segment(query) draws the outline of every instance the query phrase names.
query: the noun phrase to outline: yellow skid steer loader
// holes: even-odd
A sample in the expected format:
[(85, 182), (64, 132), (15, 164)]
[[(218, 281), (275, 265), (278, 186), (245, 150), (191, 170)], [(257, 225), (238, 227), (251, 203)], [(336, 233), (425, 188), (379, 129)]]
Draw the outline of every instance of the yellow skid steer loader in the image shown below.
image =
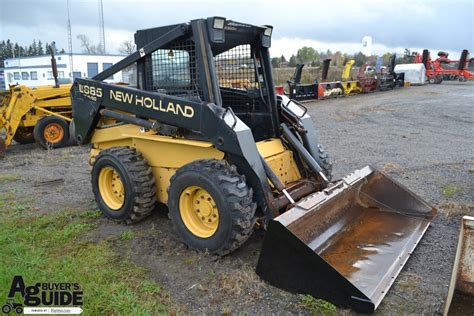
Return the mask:
[[(176, 232), (189, 247), (222, 256), (235, 250), (247, 240), (257, 225), (267, 230), (256, 272), (268, 282), (284, 289), (320, 297), (342, 306), (350, 306), (359, 312), (374, 312), (432, 220), (435, 210), (413, 193), (374, 168), (364, 167), (339, 180), (331, 181), (332, 166), (327, 154), (317, 140), (315, 128), (306, 108), (297, 102), (275, 93), (269, 49), (271, 42), (272, 27), (246, 24), (219, 17), (211, 17), (185, 23), (137, 31), (134, 38), (139, 50), (91, 79), (76, 79), (71, 90), (76, 140), (83, 144), (91, 143), (92, 187), (98, 206), (105, 215), (120, 222), (133, 223), (149, 215), (160, 201), (168, 206), (170, 218)], [(113, 85), (102, 81), (129, 65), (136, 65), (137, 86)], [(248, 82), (244, 85), (225, 84), (226, 82)]]

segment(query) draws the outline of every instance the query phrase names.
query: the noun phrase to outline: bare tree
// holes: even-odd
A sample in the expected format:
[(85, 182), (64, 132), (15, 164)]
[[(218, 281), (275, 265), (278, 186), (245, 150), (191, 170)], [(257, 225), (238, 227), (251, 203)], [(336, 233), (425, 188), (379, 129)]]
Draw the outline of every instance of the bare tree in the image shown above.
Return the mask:
[(103, 51), (102, 47), (99, 46), (101, 45), (94, 45), (88, 37), (84, 34), (79, 34), (78, 36), (77, 34), (77, 38), (81, 43), (82, 48), (83, 46), (83, 51), (88, 54), (99, 54), (103, 53)]
[(119, 52), (127, 55), (131, 55), (135, 50), (135, 45), (132, 40), (125, 40), (121, 45), (119, 49)]

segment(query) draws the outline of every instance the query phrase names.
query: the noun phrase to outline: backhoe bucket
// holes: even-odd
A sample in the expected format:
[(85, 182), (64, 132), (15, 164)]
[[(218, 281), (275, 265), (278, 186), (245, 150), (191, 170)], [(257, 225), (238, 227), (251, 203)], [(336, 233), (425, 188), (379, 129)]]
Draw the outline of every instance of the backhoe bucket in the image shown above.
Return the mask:
[(274, 285), (283, 289), (324, 299), (340, 306), (349, 306), (358, 312), (372, 313), (378, 306), (436, 214), (436, 210), (407, 189), (379, 171), (368, 166), (349, 175), (325, 190), (311, 194), (298, 202), (289, 210), (269, 222), (256, 272), (265, 280)]

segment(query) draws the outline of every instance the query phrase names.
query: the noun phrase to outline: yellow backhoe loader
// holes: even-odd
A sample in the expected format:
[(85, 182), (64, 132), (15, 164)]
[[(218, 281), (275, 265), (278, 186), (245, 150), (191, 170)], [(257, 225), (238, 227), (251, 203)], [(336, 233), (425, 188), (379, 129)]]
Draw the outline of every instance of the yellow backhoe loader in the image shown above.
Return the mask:
[[(324, 149), (317, 141), (316, 131), (304, 105), (275, 93), (270, 54), (272, 27), (246, 24), (219, 17), (210, 17), (189, 22), (137, 31), (135, 35), (137, 51), (91, 79), (76, 79), (71, 90), (75, 136), (80, 144), (92, 144), (90, 159), (92, 189), (99, 208), (106, 216), (119, 222), (132, 223), (142, 219), (154, 211), (158, 202), (168, 205), (169, 216), (177, 234), (189, 247), (221, 256), (228, 254), (240, 247), (258, 226), (266, 231), (256, 273), (271, 284), (290, 291), (309, 294), (361, 312), (373, 312), (380, 303), (428, 227), (436, 211), (421, 199), (398, 183), (374, 168), (366, 166), (341, 179), (332, 180), (332, 166)], [(136, 65), (137, 86), (111, 85), (103, 81), (129, 65)], [(249, 82), (236, 85), (228, 82)]]
[(66, 146), (69, 142), (69, 123), (72, 119), (72, 111), (70, 94), (71, 84), (65, 84), (59, 85), (58, 80), (56, 62), (54, 55), (54, 48), (52, 48), (52, 65), (55, 82), (55, 86), (49, 86), (29, 87), (22, 85), (11, 85), (8, 91), (2, 93), (2, 97), (0, 103), (0, 132), (4, 131), (4, 138), (0, 133), (0, 156), (4, 154), (6, 149), (13, 140), (21, 144), (36, 142), (43, 148), (56, 148)]

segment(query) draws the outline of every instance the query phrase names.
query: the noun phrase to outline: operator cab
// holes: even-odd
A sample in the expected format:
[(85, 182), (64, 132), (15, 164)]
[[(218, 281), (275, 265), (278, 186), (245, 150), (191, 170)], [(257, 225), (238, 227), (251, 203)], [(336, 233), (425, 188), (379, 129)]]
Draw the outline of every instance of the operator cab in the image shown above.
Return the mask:
[[(276, 96), (274, 91), (269, 50), (272, 28), (268, 26), (255, 26), (234, 21), (219, 17), (195, 20), (181, 26), (189, 28), (188, 35), (171, 42), (158, 49), (138, 62), (138, 88), (149, 91), (185, 98), (193, 101), (214, 103), (225, 108), (230, 107), (241, 120), (252, 129), (256, 141), (275, 137), (278, 133), (276, 121)], [(173, 25), (137, 31), (135, 35), (135, 41), (139, 49), (179, 25)]]

